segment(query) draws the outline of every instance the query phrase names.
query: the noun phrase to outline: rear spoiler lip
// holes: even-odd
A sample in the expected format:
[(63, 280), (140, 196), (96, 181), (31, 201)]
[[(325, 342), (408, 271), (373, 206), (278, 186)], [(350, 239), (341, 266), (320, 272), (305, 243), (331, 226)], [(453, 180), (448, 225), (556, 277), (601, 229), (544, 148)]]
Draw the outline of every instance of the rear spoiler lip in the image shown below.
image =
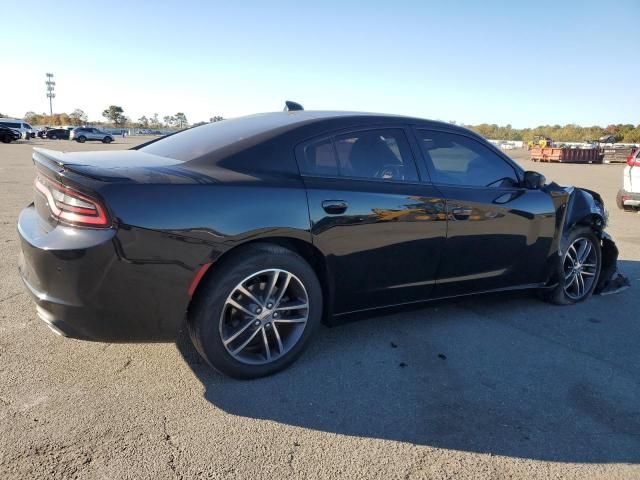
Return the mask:
[[(85, 169), (77, 169), (73, 168), (87, 166), (80, 163), (68, 163), (63, 159), (67, 152), (62, 152), (38, 147), (34, 147), (33, 160), (36, 168), (44, 174), (54, 174), (55, 179), (65, 184), (64, 180), (69, 178), (68, 173), (71, 173), (81, 177), (88, 178), (99, 181), (105, 181), (102, 177), (97, 176), (87, 173)], [(72, 179), (72, 183), (82, 188), (86, 188), (86, 186)]]
[(91, 182), (96, 181), (100, 181), (100, 179), (93, 176), (82, 171), (77, 171), (72, 167), (83, 165), (78, 163), (74, 164), (70, 164), (66, 163), (64, 157), (67, 153), (36, 147), (34, 147), (34, 152), (32, 157), (37, 171), (43, 175), (47, 176), (51, 179), (63, 184), (74, 188), (91, 196), (96, 196), (97, 192)]
[(56, 166), (60, 167), (64, 167), (65, 163), (62, 158), (65, 153), (39, 147), (33, 147), (33, 159), (36, 164), (44, 165), (50, 168), (50, 164), (58, 165)]

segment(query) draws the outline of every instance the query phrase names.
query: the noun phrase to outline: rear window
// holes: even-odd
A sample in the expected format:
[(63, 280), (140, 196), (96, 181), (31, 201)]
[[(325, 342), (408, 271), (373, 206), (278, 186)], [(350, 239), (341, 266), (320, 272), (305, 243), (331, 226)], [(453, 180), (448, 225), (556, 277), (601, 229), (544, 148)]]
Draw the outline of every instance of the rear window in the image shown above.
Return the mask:
[(333, 143), (329, 138), (307, 144), (304, 148), (304, 157), (305, 161), (301, 166), (302, 173), (323, 176), (338, 176), (338, 165)]
[(148, 153), (183, 161), (190, 161), (241, 141), (260, 135), (283, 125), (274, 124), (266, 115), (259, 114), (235, 119), (227, 119), (198, 127), (185, 130), (165, 137), (141, 147), (140, 150)]

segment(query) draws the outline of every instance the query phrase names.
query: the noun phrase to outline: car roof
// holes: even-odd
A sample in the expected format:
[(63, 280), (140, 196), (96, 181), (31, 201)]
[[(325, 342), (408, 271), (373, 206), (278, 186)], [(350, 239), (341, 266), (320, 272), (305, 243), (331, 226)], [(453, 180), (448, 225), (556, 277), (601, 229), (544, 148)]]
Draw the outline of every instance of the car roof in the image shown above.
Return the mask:
[(286, 126), (295, 126), (301, 124), (309, 124), (328, 120), (349, 119), (360, 119), (369, 118), (372, 120), (391, 120), (395, 122), (400, 121), (410, 123), (423, 122), (436, 123), (444, 125), (449, 125), (442, 122), (438, 122), (414, 117), (391, 114), (366, 112), (348, 111), (299, 110), (287, 111), (260, 113), (226, 120), (251, 123), (255, 126), (257, 131), (261, 127), (264, 131), (278, 128)]
[(295, 110), (257, 114), (228, 119), (181, 131), (163, 138), (152, 141), (134, 148), (148, 153), (185, 161), (199, 160), (205, 163), (210, 163), (228, 155), (262, 145), (269, 149), (268, 144), (273, 141), (281, 141), (294, 146), (302, 141), (346, 129), (386, 124), (387, 126), (409, 124), (418, 125), (423, 127), (461, 131), (472, 135), (476, 135), (463, 128), (451, 124), (412, 117), (388, 114), (360, 112)]

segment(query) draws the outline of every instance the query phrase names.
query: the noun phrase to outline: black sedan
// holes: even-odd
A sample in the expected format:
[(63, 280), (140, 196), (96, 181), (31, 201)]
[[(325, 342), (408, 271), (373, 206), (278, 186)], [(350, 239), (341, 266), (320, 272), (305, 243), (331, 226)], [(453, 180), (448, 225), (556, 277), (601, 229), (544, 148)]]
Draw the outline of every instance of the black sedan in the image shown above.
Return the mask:
[(531, 288), (555, 304), (575, 304), (608, 287), (616, 270), (617, 248), (605, 232), (606, 217), (602, 200), (596, 192), (545, 184), (544, 176), (523, 169), (475, 133), (454, 125), (400, 116), (335, 112), (287, 111), (226, 120), (179, 132), (126, 151), (63, 153), (35, 148), (35, 201), (21, 212), (18, 223), (21, 245), (20, 272), (35, 301), (39, 317), (60, 335), (106, 342), (173, 341), (185, 324), (197, 350), (210, 365), (230, 376), (248, 378), (271, 374), (290, 364), (302, 351), (321, 322), (330, 322), (352, 313), (469, 294)]
[(21, 136), (20, 132), (4, 126), (0, 125), (0, 141), (3, 143), (9, 143), (13, 141), (20, 140)]
[(44, 132), (43, 137), (44, 138), (55, 140), (60, 139), (70, 139), (70, 130), (62, 128), (55, 128), (53, 129), (49, 129)]

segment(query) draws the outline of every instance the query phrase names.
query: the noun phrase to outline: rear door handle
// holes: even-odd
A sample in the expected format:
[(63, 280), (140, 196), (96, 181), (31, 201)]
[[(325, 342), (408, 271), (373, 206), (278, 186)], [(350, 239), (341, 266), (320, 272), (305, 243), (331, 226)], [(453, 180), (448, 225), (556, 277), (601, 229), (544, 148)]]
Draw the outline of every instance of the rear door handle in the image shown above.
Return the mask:
[(467, 220), (471, 214), (473, 209), (457, 207), (459, 208), (452, 208), (451, 212), (455, 219), (460, 220)]
[(342, 214), (347, 210), (348, 206), (347, 202), (340, 200), (326, 200), (322, 202), (322, 207), (327, 213), (332, 214)]

